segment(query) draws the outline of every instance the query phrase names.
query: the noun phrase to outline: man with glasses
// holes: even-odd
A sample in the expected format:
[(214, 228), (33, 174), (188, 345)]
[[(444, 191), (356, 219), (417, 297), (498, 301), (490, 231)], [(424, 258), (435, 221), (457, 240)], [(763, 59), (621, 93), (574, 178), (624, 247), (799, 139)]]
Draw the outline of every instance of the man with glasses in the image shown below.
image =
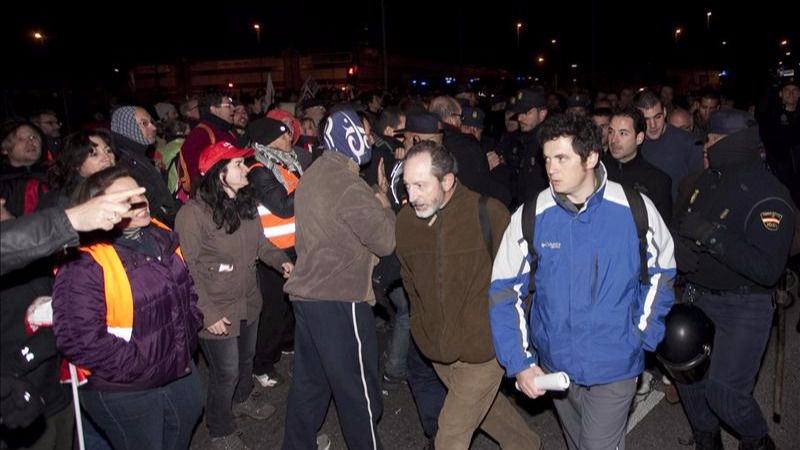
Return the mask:
[(156, 141), (157, 130), (154, 120), (144, 108), (136, 106), (121, 106), (112, 113), (111, 128), (112, 136), (119, 159), (118, 164), (127, 168), (139, 185), (146, 188), (146, 196), (149, 203), (151, 216), (171, 226), (177, 212), (178, 206), (160, 172), (148, 156), (148, 150)]
[(443, 145), (455, 155), (458, 164), (459, 180), (468, 188), (482, 195), (495, 198), (508, 207), (511, 202), (511, 196), (507, 188), (490, 176), (489, 167), (486, 157), (477, 139), (473, 136), (462, 132), (460, 128), (462, 124), (462, 116), (463, 112), (461, 106), (455, 98), (448, 96), (439, 96), (432, 100), (429, 107), (429, 111), (438, 116), (443, 126)]
[(43, 135), (43, 149), (48, 154), (48, 159), (52, 159), (57, 154), (60, 147), (60, 139), (61, 135), (60, 131), (62, 124), (53, 110), (45, 109), (36, 112), (30, 116), (29, 120), (40, 129)]
[(192, 185), (200, 179), (198, 167), (200, 153), (209, 146), (219, 141), (224, 141), (236, 145), (237, 137), (233, 130), (233, 121), (235, 104), (231, 98), (217, 90), (203, 94), (199, 99), (199, 123), (192, 129), (181, 147), (179, 164), (180, 186), (184, 194), (188, 196), (191, 191)]
[(42, 150), (42, 139), (39, 129), (29, 122), (16, 120), (4, 123), (0, 132), (1, 149), (0, 154), (0, 199), (6, 199), (6, 209), (16, 218), (35, 210), (41, 195), (46, 189), (46, 170), (41, 160)]
[(646, 160), (670, 176), (672, 183), (672, 198), (677, 198), (677, 192), (681, 182), (688, 174), (703, 170), (703, 154), (702, 145), (689, 133), (666, 123), (666, 111), (659, 97), (651, 91), (645, 90), (636, 95), (633, 105), (640, 110), (644, 116), (646, 124), (645, 134), (646, 138), (641, 148), (642, 154)]

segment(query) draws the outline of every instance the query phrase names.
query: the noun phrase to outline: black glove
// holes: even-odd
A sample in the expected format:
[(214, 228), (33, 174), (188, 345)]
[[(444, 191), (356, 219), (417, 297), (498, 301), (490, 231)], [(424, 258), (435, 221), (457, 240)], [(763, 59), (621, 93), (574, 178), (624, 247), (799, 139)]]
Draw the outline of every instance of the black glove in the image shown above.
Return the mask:
[(674, 239), (675, 248), (674, 252), (678, 269), (683, 273), (693, 273), (697, 271), (699, 267), (699, 254), (701, 250), (693, 241), (680, 238)]
[(41, 415), (44, 407), (44, 402), (39, 394), (28, 381), (8, 375), (2, 375), (0, 386), (0, 423), (9, 428), (19, 428), (26, 427)]
[(701, 243), (704, 245), (714, 232), (716, 229), (713, 224), (704, 218), (699, 214), (695, 212), (689, 212), (680, 222), (678, 234), (682, 236)]

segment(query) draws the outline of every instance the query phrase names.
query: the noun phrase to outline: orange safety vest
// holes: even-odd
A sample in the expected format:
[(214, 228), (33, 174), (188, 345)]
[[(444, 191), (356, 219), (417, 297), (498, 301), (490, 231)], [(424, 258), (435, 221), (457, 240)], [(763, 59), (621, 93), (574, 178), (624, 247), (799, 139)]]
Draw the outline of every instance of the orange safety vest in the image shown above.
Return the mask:
[[(92, 257), (102, 268), (104, 281), (104, 291), (106, 307), (106, 322), (108, 332), (127, 341), (131, 339), (133, 322), (133, 296), (131, 287), (128, 277), (118, 253), (110, 243), (96, 243), (86, 246), (80, 246), (79, 250), (89, 253)], [(151, 218), (152, 223), (161, 228), (171, 231), (169, 227), (155, 219)], [(86, 368), (75, 366), (79, 373), (84, 376), (88, 376), (91, 372)], [(181, 249), (177, 247), (175, 252), (184, 261)]]
[[(283, 218), (277, 216), (270, 211), (266, 206), (259, 204), (257, 208), (265, 237), (280, 249), (292, 248), (295, 244), (295, 220), (294, 216)], [(283, 166), (279, 164), (278, 167), (288, 184), (287, 191), (290, 195), (296, 189), (299, 179), (294, 173)], [(251, 166), (251, 169), (257, 167), (264, 167), (263, 163), (257, 162)]]

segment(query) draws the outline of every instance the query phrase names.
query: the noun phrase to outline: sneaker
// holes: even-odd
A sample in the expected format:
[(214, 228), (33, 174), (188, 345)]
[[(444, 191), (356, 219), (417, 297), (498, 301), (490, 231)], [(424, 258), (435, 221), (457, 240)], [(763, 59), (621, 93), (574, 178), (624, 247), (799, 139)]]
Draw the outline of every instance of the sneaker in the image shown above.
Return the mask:
[(273, 371), (273, 374), (268, 373), (257, 375), (258, 374), (253, 374), (254, 379), (264, 388), (276, 386), (279, 382), (278, 378)]
[(220, 437), (212, 437), (210, 448), (212, 450), (250, 450), (250, 447), (245, 444), (241, 437), (241, 432), (233, 432), (235, 433)]
[(391, 384), (395, 385), (402, 384), (407, 384), (407, 381), (405, 377), (395, 377), (384, 373), (383, 376), (383, 382), (387, 384)]
[(648, 371), (644, 371), (640, 376), (638, 380), (638, 388), (636, 392), (636, 396), (645, 396), (649, 394), (651, 390), (651, 386), (654, 378), (652, 374)]
[(317, 450), (329, 450), (331, 446), (331, 442), (327, 434), (323, 433), (322, 433), (316, 436), (316, 438)]
[(680, 402), (680, 398), (675, 385), (673, 384), (663, 385), (663, 390), (666, 399), (669, 404), (676, 404)]
[(257, 420), (265, 420), (272, 416), (275, 412), (277, 408), (258, 397), (251, 395), (248, 399), (240, 403), (234, 403), (232, 407), (232, 412), (235, 417), (247, 416)]
[(389, 392), (394, 391), (398, 389), (404, 385), (408, 383), (405, 378), (394, 377), (384, 373), (382, 379), (383, 381), (382, 386), (385, 391)]

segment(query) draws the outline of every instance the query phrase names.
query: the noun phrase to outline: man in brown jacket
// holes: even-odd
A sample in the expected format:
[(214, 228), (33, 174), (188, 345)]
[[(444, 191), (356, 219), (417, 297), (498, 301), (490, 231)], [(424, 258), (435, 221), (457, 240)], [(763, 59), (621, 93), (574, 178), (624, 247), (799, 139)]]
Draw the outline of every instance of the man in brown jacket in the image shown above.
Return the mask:
[(424, 140), (410, 149), (406, 157), (403, 177), (409, 196), (409, 205), (399, 212), (397, 222), (397, 254), (401, 262), (402, 278), (411, 303), (411, 331), (415, 341), (423, 354), (433, 361), (435, 370), (449, 390), (439, 417), (439, 429), (435, 439), (435, 449), (468, 450), (474, 431), (479, 427), (497, 441), (503, 449), (538, 449), (541, 444), (538, 435), (531, 431), (517, 411), (504, 396), (497, 393), (504, 372), (495, 358), (490, 331), (488, 311), (488, 288), (491, 276), (492, 258), (498, 247), (504, 230), (509, 221), (509, 213), (499, 201), (486, 197), (485, 213), (491, 238), (485, 239), (481, 225), (480, 196), (457, 182), (457, 169), (454, 155), (440, 145)]
[(289, 394), (283, 450), (314, 448), (315, 434), (324, 421), (332, 395), (348, 449), (382, 449), (376, 426), (382, 410), (378, 370), (378, 354), (374, 318), (371, 306), (376, 301), (371, 282), (372, 271), (379, 257), (391, 254), (395, 245), (394, 233), (395, 215), (384, 192), (375, 193), (359, 175), (359, 164), (369, 161), (371, 154), (367, 138), (369, 131), (354, 112), (345, 110), (334, 112), (326, 122), (324, 135), (325, 151), (303, 175), (295, 191), (295, 212), (297, 261), (292, 276), (284, 287), (292, 302), (295, 315), (295, 344), (294, 373)]

